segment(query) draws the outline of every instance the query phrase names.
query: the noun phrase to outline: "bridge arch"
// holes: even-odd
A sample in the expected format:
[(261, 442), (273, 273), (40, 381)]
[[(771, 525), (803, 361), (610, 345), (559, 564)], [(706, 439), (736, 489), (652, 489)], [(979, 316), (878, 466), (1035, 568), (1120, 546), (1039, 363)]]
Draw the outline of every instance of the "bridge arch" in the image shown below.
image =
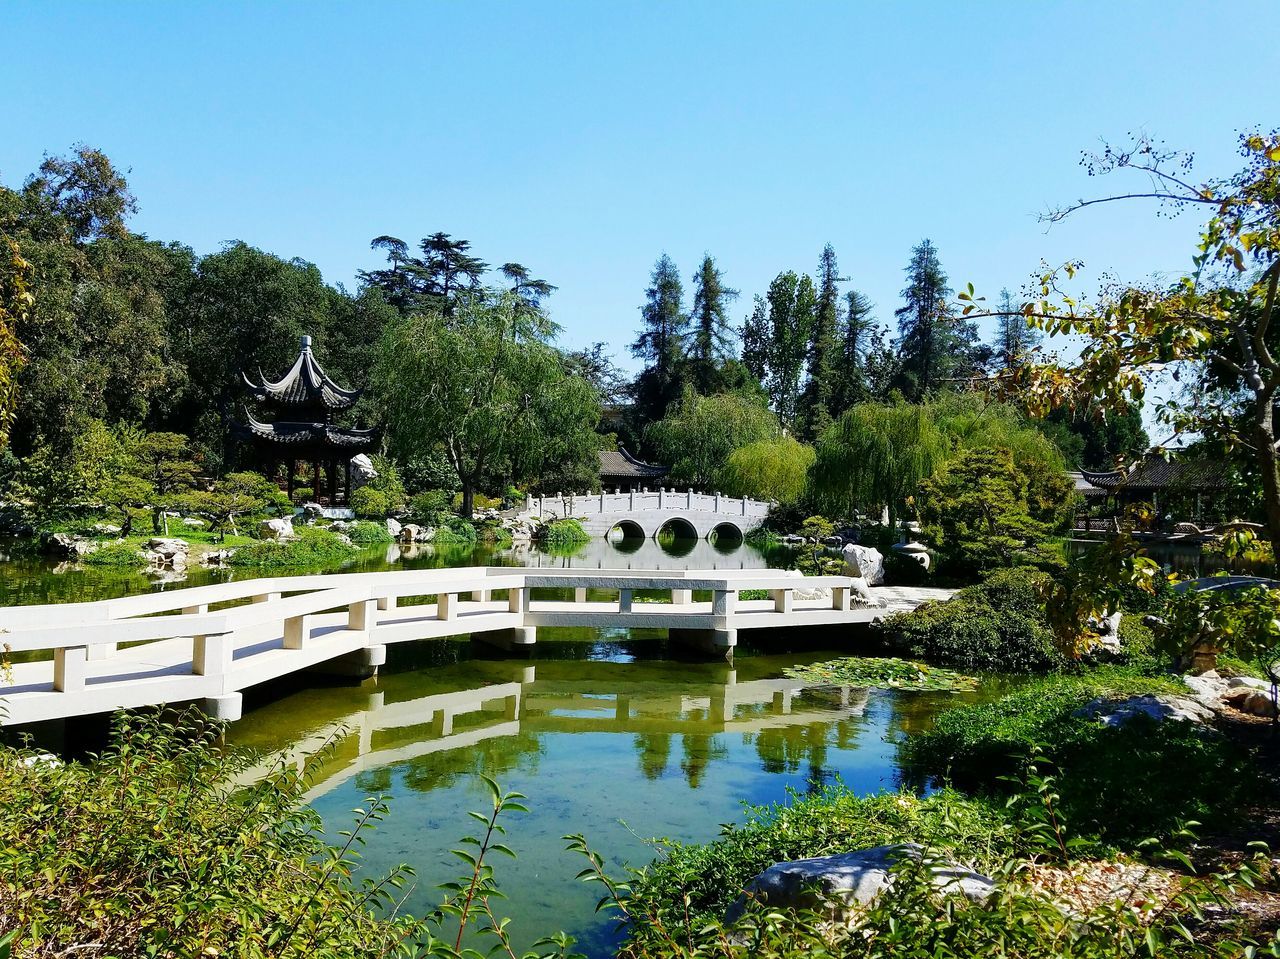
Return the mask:
[(745, 538), (743, 530), (735, 522), (725, 521), (717, 524), (710, 531), (707, 537), (709, 541), (718, 546), (731, 546), (735, 547), (742, 544)]
[(699, 531), (689, 519), (676, 515), (665, 520), (655, 533), (655, 538), (660, 537), (665, 533), (669, 533), (676, 539), (700, 539)]
[(628, 539), (643, 539), (648, 536), (643, 527), (633, 519), (622, 519), (612, 525), (606, 534), (606, 538), (611, 540)]

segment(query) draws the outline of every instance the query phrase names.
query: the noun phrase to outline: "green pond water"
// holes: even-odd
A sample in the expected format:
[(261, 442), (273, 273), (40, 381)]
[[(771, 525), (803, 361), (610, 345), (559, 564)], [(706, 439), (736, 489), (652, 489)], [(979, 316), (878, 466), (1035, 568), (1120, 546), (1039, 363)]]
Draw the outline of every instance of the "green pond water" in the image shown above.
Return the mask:
[[(717, 837), (722, 824), (742, 820), (743, 804), (770, 803), (839, 780), (862, 794), (899, 787), (898, 744), (959, 696), (806, 686), (781, 677), (785, 667), (858, 651), (864, 636), (855, 629), (815, 639), (773, 631), (757, 646), (743, 642), (733, 666), (705, 661), (668, 642), (662, 632), (543, 629), (533, 650), (515, 657), (461, 639), (392, 646), (381, 676), (358, 684), (297, 677), (246, 692), (245, 716), (228, 730), (231, 743), (307, 756), (329, 741), (333, 751), (318, 769), (309, 800), (335, 833), (350, 824), (353, 810), (374, 794), (390, 798), (390, 817), (368, 836), (364, 862), (371, 875), (408, 863), (419, 875), (406, 907), (422, 911), (439, 901), (438, 883), (458, 876), (463, 864), (448, 851), (477, 824), (466, 811), (487, 810), (489, 798), (477, 775), (482, 772), (527, 795), (531, 812), (512, 816), (508, 841), (520, 858), (496, 861), (517, 946), (528, 946), (540, 935), (564, 929), (592, 956), (609, 956), (621, 933), (607, 916), (594, 913), (598, 889), (573, 880), (583, 864), (564, 851), (563, 835), (582, 832), (615, 869), (654, 858), (653, 837), (700, 843)], [(594, 542), (568, 556), (526, 551), (369, 550), (344, 569), (359, 570), (480, 563), (611, 568), (756, 567), (769, 565), (767, 557), (749, 546), (717, 548), (705, 542)], [(0, 564), (0, 604), (96, 599), (254, 574), (196, 571), (181, 583), (156, 583), (144, 575), (64, 566), (29, 558)]]

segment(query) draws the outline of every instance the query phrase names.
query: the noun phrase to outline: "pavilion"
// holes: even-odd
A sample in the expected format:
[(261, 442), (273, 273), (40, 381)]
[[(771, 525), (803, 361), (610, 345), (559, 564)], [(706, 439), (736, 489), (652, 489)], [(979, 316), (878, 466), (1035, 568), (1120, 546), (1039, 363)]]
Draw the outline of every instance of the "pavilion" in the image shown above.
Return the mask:
[(257, 420), (246, 407), (244, 423), (232, 422), (232, 434), (251, 449), (265, 465), (267, 475), (275, 476), (277, 464), (284, 462), (288, 470), (287, 490), (292, 499), (298, 462), (311, 462), (315, 497), (331, 506), (347, 499), (351, 490), (351, 458), (374, 451), (380, 438), (379, 430), (339, 427), (332, 422), (335, 415), (352, 409), (364, 391), (342, 388), (325, 373), (312, 352), (310, 336), (301, 336), (299, 356), (280, 380), (268, 381), (259, 370), (256, 381), (241, 373), (251, 398), (274, 413), (270, 420)]
[(625, 492), (645, 489), (651, 484), (665, 477), (670, 472), (670, 467), (645, 462), (636, 458), (620, 445), (617, 450), (599, 450), (599, 471), (602, 489), (614, 489)]

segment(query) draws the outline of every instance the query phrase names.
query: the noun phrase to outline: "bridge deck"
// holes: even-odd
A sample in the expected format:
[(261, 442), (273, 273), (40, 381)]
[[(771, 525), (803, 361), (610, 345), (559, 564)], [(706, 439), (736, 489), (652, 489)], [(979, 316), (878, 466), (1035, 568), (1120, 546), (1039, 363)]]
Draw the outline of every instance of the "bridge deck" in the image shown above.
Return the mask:
[[(0, 627), (11, 650), (50, 650), (53, 660), (15, 663), (0, 681), (0, 719), (8, 725), (166, 703), (201, 701), (216, 714), (237, 719), (242, 690), (285, 675), (337, 661), (348, 669), (372, 671), (385, 660), (386, 644), (469, 634), (520, 646), (535, 642), (537, 627), (653, 628), (670, 630), (730, 652), (738, 630), (867, 623), (886, 612), (883, 608), (852, 605), (851, 581), (843, 577), (802, 578), (782, 571), (619, 571), (471, 569), (265, 579), (180, 590), (97, 603), (0, 609)], [(551, 586), (574, 590), (573, 601), (532, 599), (531, 590)], [(633, 593), (646, 589), (670, 590), (672, 602), (640, 602)], [(827, 589), (829, 599), (795, 599), (795, 590)], [(587, 599), (587, 590), (616, 590), (617, 600)], [(770, 600), (741, 600), (739, 592), (768, 589)], [(712, 601), (693, 602), (693, 590), (711, 590)], [(419, 605), (396, 605), (409, 597), (433, 600)]]

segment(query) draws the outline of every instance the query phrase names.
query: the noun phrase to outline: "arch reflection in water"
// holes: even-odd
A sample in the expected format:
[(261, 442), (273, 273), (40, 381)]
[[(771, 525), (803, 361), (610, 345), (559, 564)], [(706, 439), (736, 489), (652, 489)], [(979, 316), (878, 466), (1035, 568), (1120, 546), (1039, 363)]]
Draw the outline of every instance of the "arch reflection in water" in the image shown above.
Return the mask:
[[(754, 745), (764, 772), (799, 772), (807, 762), (811, 780), (826, 780), (825, 751), (834, 720), (836, 744), (848, 747), (857, 739), (868, 691), (849, 687), (809, 687), (790, 679), (738, 680), (736, 670), (719, 665), (703, 678), (673, 684), (628, 679), (626, 665), (615, 665), (607, 680), (571, 678), (556, 662), (534, 664), (488, 663), (507, 681), (391, 702), (383, 689), (364, 690), (362, 706), (328, 720), (290, 746), (283, 758), (299, 768), (319, 756), (309, 802), (322, 796), (357, 776), (408, 763), (404, 779), (411, 788), (435, 789), (441, 779), (480, 771), (493, 776), (520, 763), (522, 755), (535, 754), (546, 735), (608, 733), (630, 735), (640, 773), (650, 780), (674, 773), (673, 745), (680, 741), (678, 768), (690, 786), (696, 789), (709, 766), (726, 754), (716, 739), (722, 733), (739, 733)], [(435, 753), (431, 772), (419, 783), (414, 761)], [(262, 775), (274, 758), (245, 773), (246, 780)]]

